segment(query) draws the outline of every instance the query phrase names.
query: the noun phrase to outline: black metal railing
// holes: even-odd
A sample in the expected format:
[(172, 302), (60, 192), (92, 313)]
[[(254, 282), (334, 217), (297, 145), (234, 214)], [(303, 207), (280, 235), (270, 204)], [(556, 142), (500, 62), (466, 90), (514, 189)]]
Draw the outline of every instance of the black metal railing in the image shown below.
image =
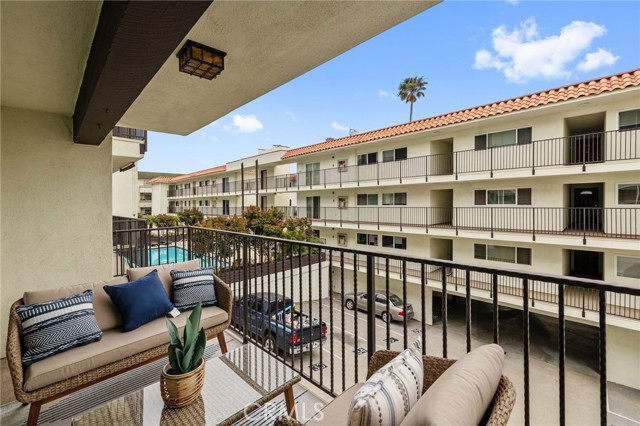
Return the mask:
[[(325, 226), (345, 228), (371, 228), (389, 230), (388, 227), (397, 227), (399, 231), (418, 231), (428, 233), (432, 230), (450, 230), (457, 234), (461, 231), (488, 231), (493, 238), (495, 232), (523, 233), (530, 234), (535, 241), (537, 235), (581, 236), (585, 245), (587, 237), (599, 237), (633, 239), (640, 239), (640, 209), (635, 208), (567, 207), (428, 207), (387, 206), (377, 207), (351, 207), (347, 208), (329, 207), (314, 208), (285, 206), (287, 207), (275, 207), (284, 212), (285, 217), (309, 217), (315, 226)], [(196, 208), (209, 217), (242, 215), (242, 207), (232, 207), (228, 208), (201, 206), (194, 207), (182, 206), (170, 206), (169, 213), (179, 213), (186, 209)]]
[[(532, 175), (540, 168), (558, 166), (570, 166), (581, 165), (584, 172), (589, 164), (617, 161), (640, 159), (640, 142), (639, 129), (624, 131), (612, 131), (539, 140), (526, 144), (447, 152), (409, 158), (402, 160), (363, 165), (354, 165), (259, 178), (245, 179), (244, 191), (249, 193), (256, 191), (283, 192), (300, 189), (309, 190), (316, 188), (339, 187), (363, 183), (378, 183), (391, 180), (401, 183), (407, 179), (423, 179), (428, 182), (430, 177), (449, 176), (452, 181), (461, 175), (475, 173), (488, 173), (491, 178), (498, 171), (521, 169), (530, 169)], [(229, 182), (195, 188), (168, 190), (168, 197), (217, 196), (221, 195), (236, 194), (242, 191), (242, 181), (229, 181)]]
[[(615, 315), (638, 320), (640, 309), (640, 288), (594, 280), (482, 267), (443, 260), (388, 254), (195, 227), (168, 228), (114, 231), (114, 275), (124, 275), (128, 267), (170, 263), (200, 257), (202, 265), (215, 268), (216, 274), (230, 285), (245, 314), (233, 316), (232, 326), (242, 334), (244, 341), (260, 345), (265, 336), (252, 334), (249, 329), (248, 296), (257, 293), (276, 293), (291, 300), (319, 324), (326, 323), (326, 338), (318, 341), (319, 347), (299, 356), (277, 353), (279, 358), (313, 384), (331, 395), (336, 395), (365, 378), (368, 358), (378, 349), (406, 347), (410, 341), (421, 335), (423, 353), (438, 353), (444, 357), (455, 357), (471, 350), (478, 330), (486, 323), (489, 331), (482, 343), (494, 342), (500, 344), (503, 339), (500, 333), (503, 322), (514, 325), (512, 311), (523, 313), (518, 326), (521, 333), (523, 376), (512, 380), (517, 384), (518, 398), (522, 399), (524, 423), (528, 425), (539, 412), (555, 409), (562, 425), (566, 419), (565, 399), (580, 397), (566, 394), (565, 386), (567, 366), (564, 361), (571, 351), (571, 340), (566, 339), (566, 319), (574, 316), (597, 326), (598, 337), (596, 370), (598, 374), (600, 424), (607, 425), (607, 325)], [(557, 318), (558, 359), (558, 396), (545, 401), (546, 395), (531, 395), (531, 375), (530, 350), (542, 342), (530, 339), (530, 311), (533, 307)], [(373, 303), (368, 303), (361, 314), (357, 309), (347, 314), (344, 306), (351, 293), (365, 292), (371, 301), (377, 292), (390, 295), (391, 281), (395, 292), (402, 295), (401, 309), (407, 314), (410, 303), (415, 309), (417, 322), (406, 316), (397, 324), (377, 320)], [(449, 331), (449, 318), (458, 315), (452, 299), (460, 301), (466, 345), (449, 345), (459, 334)], [(286, 333), (285, 316), (275, 315), (276, 333)], [(514, 336), (510, 335), (505, 340), (514, 345)], [(472, 314), (472, 307), (487, 314)], [(434, 317), (426, 317), (433, 307)], [(434, 320), (439, 326), (428, 326)], [(581, 382), (578, 388), (589, 386)]]
[[(121, 216), (112, 216), (112, 228), (113, 232), (120, 231), (143, 229), (147, 228), (147, 221), (144, 219), (123, 217)], [(113, 244), (115, 245), (117, 242), (114, 238)], [(130, 236), (128, 233), (124, 235)]]

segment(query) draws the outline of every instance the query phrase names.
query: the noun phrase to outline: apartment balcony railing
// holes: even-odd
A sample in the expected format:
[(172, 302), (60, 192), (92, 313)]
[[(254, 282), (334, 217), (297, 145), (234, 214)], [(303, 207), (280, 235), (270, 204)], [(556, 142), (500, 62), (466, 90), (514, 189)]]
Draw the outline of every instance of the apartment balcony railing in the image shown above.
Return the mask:
[[(556, 410), (561, 425), (566, 423), (566, 403), (567, 353), (571, 353), (573, 341), (566, 338), (566, 319), (576, 305), (587, 313), (598, 329), (598, 381), (600, 424), (607, 425), (607, 325), (615, 315), (637, 320), (640, 307), (640, 288), (592, 280), (481, 267), (442, 260), (379, 253), (193, 227), (114, 231), (114, 275), (124, 275), (129, 265), (144, 266), (158, 263), (200, 258), (203, 265), (215, 268), (216, 274), (230, 285), (237, 300), (244, 305), (243, 317), (234, 319), (232, 326), (242, 333), (245, 342), (252, 341), (260, 345), (263, 337), (249, 334), (248, 296), (257, 292), (277, 293), (285, 298), (290, 298), (311, 317), (327, 324), (327, 339), (319, 342), (320, 347), (298, 357), (276, 354), (280, 359), (317, 387), (334, 396), (365, 377), (366, 367), (365, 359), (378, 349), (391, 348), (391, 323), (379, 322), (375, 315), (375, 291), (390, 294), (390, 279), (400, 280), (401, 286), (393, 292), (402, 294), (403, 308), (407, 312), (409, 288), (420, 318), (410, 326), (406, 315), (402, 321), (401, 345), (407, 348), (410, 338), (420, 335), (425, 343), (422, 347), (423, 354), (431, 346), (441, 347), (443, 357), (450, 357), (449, 344), (458, 334), (449, 332), (449, 295), (456, 294), (464, 304), (466, 352), (472, 349), (472, 335), (478, 326), (472, 314), (472, 298), (485, 300), (491, 314), (492, 341), (501, 344), (501, 321), (511, 321), (500, 306), (507, 297), (512, 307), (514, 295), (520, 298), (521, 319), (522, 369), (512, 369), (512, 381), (517, 384), (518, 399), (523, 401), (523, 424), (530, 424), (531, 417), (542, 411)], [(557, 405), (551, 408), (557, 397), (540, 402), (546, 395), (532, 394), (530, 352), (535, 344), (530, 337), (530, 308), (544, 300), (554, 304), (557, 317), (558, 387)], [(426, 303), (431, 303), (431, 290), (440, 295), (441, 335), (438, 342), (426, 339), (428, 326)], [(369, 302), (365, 313), (352, 312), (353, 322), (345, 321), (345, 295), (351, 290), (366, 292)], [(275, 321), (282, 321), (282, 329), (286, 328), (284, 316), (274, 316)], [(384, 278), (376, 290), (376, 274)], [(157, 256), (163, 250), (173, 256)], [(589, 302), (580, 306), (581, 299)]]
[(351, 207), (347, 208), (327, 207), (316, 208), (296, 207), (277, 207), (285, 212), (285, 217), (310, 217), (314, 224), (335, 227), (361, 228), (365, 226), (380, 229), (384, 227), (398, 227), (400, 232), (407, 229), (422, 230), (427, 233), (434, 229), (450, 229), (456, 232), (463, 231), (490, 231), (492, 237), (495, 232), (531, 233), (533, 241), (540, 234), (592, 237), (600, 237), (634, 239), (640, 238), (640, 208), (616, 208), (540, 207), (413, 207), (399, 206), (397, 207)]
[(140, 146), (140, 154), (146, 153), (148, 140), (147, 137), (147, 131), (140, 129), (123, 127), (115, 126), (112, 134), (114, 137), (118, 137), (135, 140), (143, 142)]
[[(404, 179), (424, 179), (427, 183), (430, 177), (449, 176), (453, 181), (461, 175), (475, 173), (488, 173), (492, 178), (495, 171), (530, 169), (532, 175), (540, 168), (555, 166), (570, 166), (581, 165), (584, 172), (589, 164), (628, 160), (640, 159), (640, 129), (623, 131), (612, 131), (534, 141), (527, 144), (493, 147), (481, 150), (471, 150), (455, 151), (410, 158), (403, 160), (363, 165), (356, 165), (283, 175), (271, 176), (264, 179), (245, 179), (244, 190), (249, 193), (256, 191), (283, 192), (301, 189), (323, 188), (364, 183), (378, 183), (392, 179), (402, 184)], [(241, 193), (242, 189), (242, 181), (231, 181), (227, 183), (194, 188), (168, 190), (168, 197), (216, 196)]]

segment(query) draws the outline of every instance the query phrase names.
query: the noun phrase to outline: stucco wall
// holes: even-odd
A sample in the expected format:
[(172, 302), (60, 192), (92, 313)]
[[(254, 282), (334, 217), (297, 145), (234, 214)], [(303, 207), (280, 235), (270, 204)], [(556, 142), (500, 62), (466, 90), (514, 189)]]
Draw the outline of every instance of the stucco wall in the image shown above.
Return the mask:
[(2, 253), (0, 273), (1, 305), (1, 353), (4, 357), (9, 306), (20, 298), (25, 290), (45, 289), (108, 278), (112, 275), (111, 244), (111, 215), (112, 211), (111, 188), (111, 140), (109, 136), (99, 147), (74, 144), (71, 137), (72, 118), (53, 114), (8, 108), (2, 108), (1, 151), (1, 249)]
[(123, 172), (117, 171), (113, 173), (112, 180), (112, 193), (113, 205), (112, 209), (113, 215), (125, 217), (136, 217), (139, 209), (139, 202), (138, 169), (136, 164), (133, 168)]

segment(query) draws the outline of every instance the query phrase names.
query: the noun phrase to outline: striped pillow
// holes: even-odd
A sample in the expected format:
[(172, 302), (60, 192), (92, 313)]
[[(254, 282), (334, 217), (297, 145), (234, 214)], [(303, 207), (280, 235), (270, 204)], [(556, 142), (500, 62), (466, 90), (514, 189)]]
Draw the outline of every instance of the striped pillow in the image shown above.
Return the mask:
[(26, 349), (22, 358), (22, 363), (26, 367), (40, 360), (61, 352), (96, 341), (101, 339), (103, 334), (97, 323), (94, 313), (92, 299), (92, 290), (87, 290), (82, 293), (46, 302), (17, 306), (16, 311), (20, 319), (22, 328), (22, 336)]
[(350, 409), (350, 426), (396, 426), (400, 424), (422, 395), (423, 377), (423, 362), (418, 341), (416, 346), (406, 349), (370, 377), (367, 381), (355, 394)]
[(173, 282), (173, 289), (174, 305), (181, 311), (192, 309), (196, 306), (198, 302), (202, 302), (202, 306), (213, 306), (217, 304), (217, 300), (214, 283), (214, 273), (212, 268), (206, 268), (204, 269), (183, 271), (175, 270), (170, 271)]

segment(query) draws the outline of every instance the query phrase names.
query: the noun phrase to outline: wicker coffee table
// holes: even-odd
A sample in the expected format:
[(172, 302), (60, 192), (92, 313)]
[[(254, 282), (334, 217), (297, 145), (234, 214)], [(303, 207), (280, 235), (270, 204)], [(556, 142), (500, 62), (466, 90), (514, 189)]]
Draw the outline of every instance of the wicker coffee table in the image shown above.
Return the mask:
[[(159, 382), (117, 399), (74, 418), (72, 424), (76, 426), (126, 424), (134, 426), (139, 425), (230, 425), (242, 418), (251, 416), (252, 412), (279, 395), (284, 394), (288, 413), (295, 416), (293, 385), (300, 381), (300, 377), (296, 372), (256, 346), (250, 345), (243, 346), (226, 354), (208, 361), (205, 367), (205, 382), (201, 397), (193, 404), (187, 407), (176, 409), (165, 408), (160, 393)], [(264, 414), (276, 416), (274, 411)]]

